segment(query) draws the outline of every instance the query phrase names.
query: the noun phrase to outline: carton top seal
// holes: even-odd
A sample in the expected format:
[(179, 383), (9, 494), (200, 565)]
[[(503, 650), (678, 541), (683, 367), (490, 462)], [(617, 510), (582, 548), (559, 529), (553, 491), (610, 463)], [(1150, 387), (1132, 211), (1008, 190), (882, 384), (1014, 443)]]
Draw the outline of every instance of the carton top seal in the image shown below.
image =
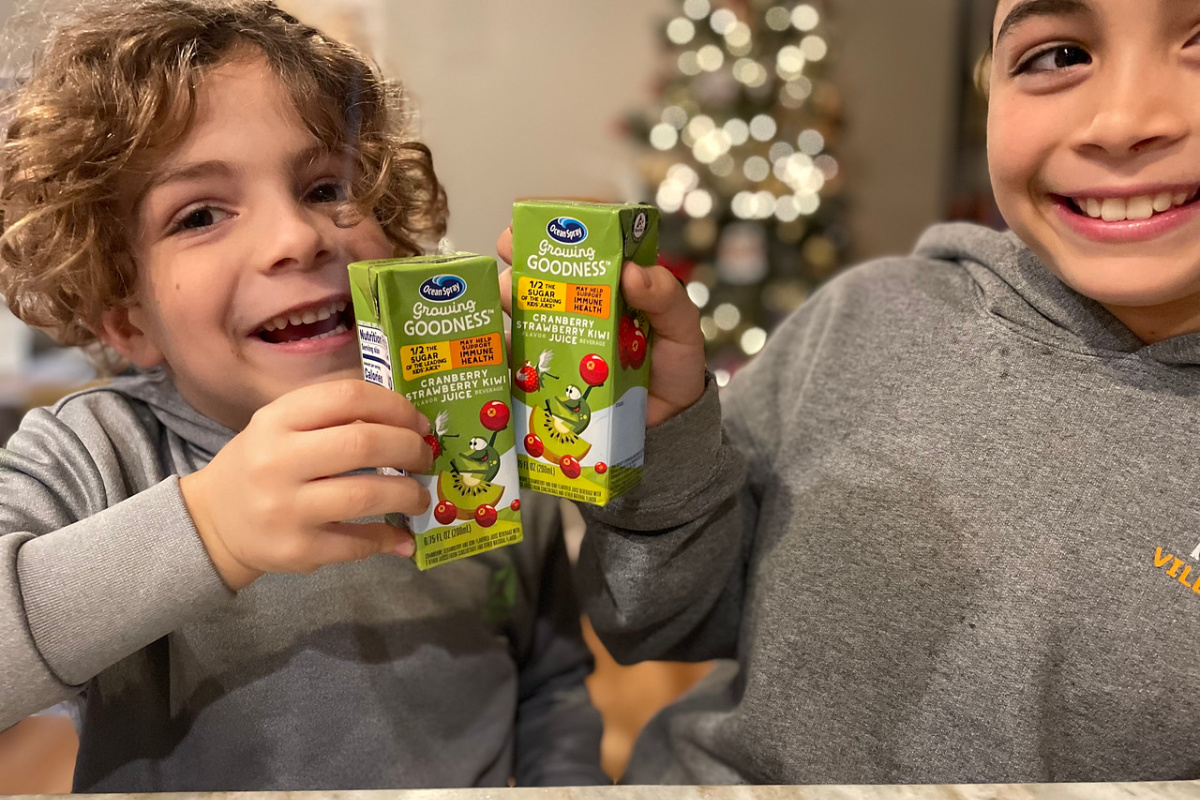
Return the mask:
[(528, 200), (518, 201), (513, 205), (524, 207), (575, 207), (622, 210), (627, 209), (652, 208), (651, 204), (634, 202), (616, 203), (608, 203), (595, 201), (538, 199), (540, 200)]
[(373, 272), (394, 270), (398, 271), (426, 267), (430, 265), (452, 264), (478, 260), (484, 260), (495, 261), (491, 257), (468, 252), (456, 252), (449, 254), (431, 254), (405, 258), (395, 258), (379, 259), (357, 262), (351, 266), (368, 269)]

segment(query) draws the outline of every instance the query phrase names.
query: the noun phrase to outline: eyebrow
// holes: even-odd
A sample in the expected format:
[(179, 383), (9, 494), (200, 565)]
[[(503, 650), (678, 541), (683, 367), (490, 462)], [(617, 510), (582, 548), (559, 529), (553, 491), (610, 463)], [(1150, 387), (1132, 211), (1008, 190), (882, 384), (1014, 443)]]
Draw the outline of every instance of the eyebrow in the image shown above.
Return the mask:
[[(235, 176), (243, 171), (239, 166), (220, 160), (210, 160), (183, 164), (154, 173), (145, 184), (138, 196), (138, 205), (154, 190), (173, 183), (204, 179), (212, 176), (223, 177)], [(310, 166), (321, 159), (333, 155), (328, 148), (320, 143), (316, 143), (296, 153), (290, 160), (294, 169)]]
[(1003, 22), (996, 37), (995, 46), (998, 46), (1005, 36), (1022, 23), (1033, 18), (1051, 16), (1070, 16), (1089, 15), (1093, 13), (1090, 3), (1085, 0), (1024, 0), (1013, 7)]

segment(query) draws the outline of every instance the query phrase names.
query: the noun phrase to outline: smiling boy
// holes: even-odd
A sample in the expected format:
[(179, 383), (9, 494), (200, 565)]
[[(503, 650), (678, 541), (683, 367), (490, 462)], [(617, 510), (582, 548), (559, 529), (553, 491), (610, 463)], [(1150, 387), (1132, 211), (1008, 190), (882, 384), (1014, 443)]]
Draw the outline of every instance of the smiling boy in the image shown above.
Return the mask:
[(363, 381), (349, 307), (349, 262), (415, 253), (445, 229), (446, 202), (426, 148), (408, 136), (402, 97), (358, 54), (260, 0), (89, 0), (57, 29), (30, 76), (9, 100), (0, 166), (0, 284), (13, 311), (71, 344), (107, 347), (140, 370), (29, 413), (0, 456), (0, 728), (64, 699), (80, 697), (83, 711), (75, 791), (309, 790), (607, 782), (599, 767), (600, 722), (583, 683), (591, 662), (580, 632), (556, 502), (528, 496), (521, 503), (526, 542), (422, 573), (411, 563), (412, 534), (379, 519), (384, 513), (417, 514), (429, 507), (429, 493), (409, 476), (379, 474), (379, 466), (419, 472), (431, 464), (430, 424), (404, 397)]
[[(1200, 639), (1200, 550), (1199, 469), (1192, 440), (1200, 421), (1200, 11), (1195, 0), (1000, 0), (989, 66), (989, 159), (997, 201), (1014, 232), (1002, 234), (967, 225), (935, 226), (910, 257), (867, 264), (834, 279), (776, 331), (766, 349), (719, 396), (710, 384), (648, 422), (644, 483), (605, 509), (590, 509), (580, 566), (587, 611), (617, 658), (737, 659), (648, 724), (624, 780), (634, 783), (920, 783), (1147, 780), (1199, 778), (1200, 712), (1192, 643)], [(652, 292), (625, 275), (631, 302), (647, 307), (673, 356), (653, 359), (652, 393), (697, 380), (695, 314), (681, 289), (664, 280)]]

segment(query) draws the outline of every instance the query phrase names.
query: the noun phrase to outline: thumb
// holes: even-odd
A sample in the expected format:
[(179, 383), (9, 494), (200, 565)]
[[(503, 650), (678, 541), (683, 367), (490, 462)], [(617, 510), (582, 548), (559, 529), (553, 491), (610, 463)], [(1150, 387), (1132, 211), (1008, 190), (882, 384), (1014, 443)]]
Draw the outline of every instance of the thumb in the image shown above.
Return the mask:
[(645, 313), (657, 339), (703, 350), (704, 342), (699, 323), (699, 310), (688, 296), (683, 286), (670, 271), (660, 265), (644, 267), (628, 261), (623, 268), (621, 279), (621, 289), (628, 303)]

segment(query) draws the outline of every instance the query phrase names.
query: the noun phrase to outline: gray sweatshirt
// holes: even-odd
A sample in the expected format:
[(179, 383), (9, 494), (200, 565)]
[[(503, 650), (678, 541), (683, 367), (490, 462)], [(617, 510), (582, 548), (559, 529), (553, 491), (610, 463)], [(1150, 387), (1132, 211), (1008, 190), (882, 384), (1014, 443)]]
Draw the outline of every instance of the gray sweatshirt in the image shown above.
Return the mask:
[(644, 484), (605, 510), (590, 512), (580, 567), (585, 608), (617, 659), (735, 659), (645, 729), (625, 778), (630, 783), (919, 783), (1154, 780), (1200, 778), (1200, 470), (1195, 437), (1200, 427), (1200, 333), (1145, 346), (1102, 307), (1064, 287), (1015, 236), (957, 224), (931, 229), (912, 257), (870, 263), (834, 279), (779, 328), (764, 351), (718, 397), (713, 390), (684, 414), (649, 432)]
[(225, 588), (210, 563), (180, 496), (177, 479), (205, 465), (234, 433), (193, 412), (161, 375), (115, 381), (29, 414), (0, 457), (0, 729), (83, 691), (83, 727), (75, 780), (75, 791), (299, 790), (505, 785), (604, 783), (599, 764), (600, 721), (583, 684), (591, 660), (583, 642), (555, 500), (522, 496), (526, 542), (420, 573), (409, 561), (387, 556), (322, 569), (311, 575), (267, 575), (235, 596)]

